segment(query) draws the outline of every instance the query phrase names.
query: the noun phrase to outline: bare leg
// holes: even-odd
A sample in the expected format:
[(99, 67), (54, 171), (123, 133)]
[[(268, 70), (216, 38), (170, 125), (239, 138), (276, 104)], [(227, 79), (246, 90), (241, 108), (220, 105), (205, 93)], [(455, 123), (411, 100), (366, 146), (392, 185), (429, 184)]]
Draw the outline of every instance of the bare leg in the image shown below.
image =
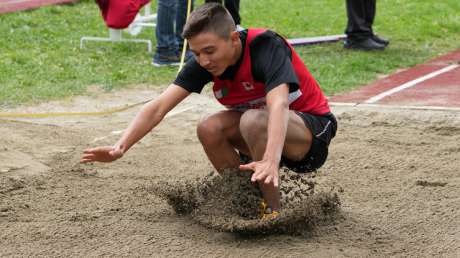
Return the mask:
[(241, 150), (245, 153), (250, 153), (239, 130), (239, 124), (242, 113), (235, 111), (222, 111), (205, 118), (200, 122), (197, 128), (197, 135), (209, 159), (217, 171), (221, 171), (228, 168), (238, 168), (240, 164), (239, 157), (235, 149)]
[[(265, 110), (247, 110), (242, 116), (240, 120), (240, 128), (241, 134), (246, 142), (252, 157), (256, 161), (261, 160), (264, 154), (268, 137), (267, 133), (268, 129), (268, 112)], [(303, 158), (309, 150), (312, 142), (312, 134), (306, 127), (302, 119), (292, 111), (290, 111), (285, 143), (283, 147), (283, 155), (293, 160), (299, 160)], [(273, 210), (280, 210), (280, 199), (279, 188), (275, 187), (271, 184), (267, 185), (263, 183), (259, 183), (259, 186), (269, 207)]]

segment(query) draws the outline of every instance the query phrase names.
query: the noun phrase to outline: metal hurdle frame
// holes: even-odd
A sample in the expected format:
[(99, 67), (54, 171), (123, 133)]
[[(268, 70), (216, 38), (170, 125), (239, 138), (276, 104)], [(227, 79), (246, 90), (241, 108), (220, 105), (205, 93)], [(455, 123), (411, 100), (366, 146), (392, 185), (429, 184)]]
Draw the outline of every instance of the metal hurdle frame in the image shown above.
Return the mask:
[[(122, 37), (122, 33), (124, 29), (118, 29), (108, 28), (109, 33), (109, 37), (99, 37), (87, 36), (81, 37), (80, 42), (80, 49), (84, 49), (84, 42), (87, 41), (112, 42), (124, 42), (143, 43), (147, 44), (147, 48), (148, 52), (152, 52), (152, 41), (148, 39), (126, 39)], [(157, 14), (151, 14), (151, 3), (147, 3), (143, 8), (144, 13), (142, 16), (139, 11), (136, 17), (126, 30), (132, 35), (134, 36), (139, 34), (143, 27), (156, 27)]]

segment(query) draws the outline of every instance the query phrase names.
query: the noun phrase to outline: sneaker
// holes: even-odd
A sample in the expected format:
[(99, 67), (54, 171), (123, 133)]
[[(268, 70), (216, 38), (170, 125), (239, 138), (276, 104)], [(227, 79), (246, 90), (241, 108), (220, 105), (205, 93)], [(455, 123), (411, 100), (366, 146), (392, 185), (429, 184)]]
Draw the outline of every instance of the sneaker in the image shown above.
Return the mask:
[(272, 220), (278, 218), (278, 216), (281, 214), (277, 211), (272, 211), (269, 213), (267, 213), (262, 216), (261, 220)]
[(180, 57), (175, 55), (171, 56), (162, 55), (156, 54), (153, 59), (152, 64), (153, 65), (157, 67), (166, 66), (179, 66), (180, 64)]
[(263, 220), (269, 220), (277, 218), (280, 214), (278, 211), (273, 210), (270, 208), (265, 200), (262, 200), (260, 204), (259, 205), (259, 218)]

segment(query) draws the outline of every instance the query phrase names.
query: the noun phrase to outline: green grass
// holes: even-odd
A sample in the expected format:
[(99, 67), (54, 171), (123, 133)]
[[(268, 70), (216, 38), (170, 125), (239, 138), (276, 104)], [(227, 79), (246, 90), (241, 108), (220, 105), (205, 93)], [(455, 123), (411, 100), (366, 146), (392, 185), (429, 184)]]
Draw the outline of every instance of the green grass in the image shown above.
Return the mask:
[[(88, 42), (85, 49), (79, 49), (79, 39), (83, 36), (106, 36), (107, 32), (94, 1), (85, 0), (75, 5), (53, 6), (27, 11), (0, 15), (0, 106), (6, 107), (20, 104), (37, 102), (77, 95), (86, 94), (89, 86), (110, 90), (134, 85), (145, 84), (155, 87), (167, 84), (173, 80), (176, 73), (176, 68), (155, 68), (150, 65), (152, 54), (147, 53), (146, 46), (142, 44)], [(391, 73), (399, 68), (412, 66), (438, 55), (460, 48), (460, 2), (456, 0), (437, 1), (433, 0), (414, 1), (410, 0), (379, 0), (374, 30), (381, 35), (391, 39), (391, 46), (383, 52), (370, 52), (348, 51), (343, 49), (341, 43), (336, 43), (296, 48), (303, 59), (319, 82), (327, 95), (337, 94), (357, 87), (375, 79), (378, 75)], [(263, 27), (270, 28), (289, 38), (337, 34), (342, 34), (346, 21), (345, 4), (343, 0), (252, 0), (241, 2), (241, 13), (244, 27)], [(145, 29), (138, 37), (154, 39), (153, 29)]]

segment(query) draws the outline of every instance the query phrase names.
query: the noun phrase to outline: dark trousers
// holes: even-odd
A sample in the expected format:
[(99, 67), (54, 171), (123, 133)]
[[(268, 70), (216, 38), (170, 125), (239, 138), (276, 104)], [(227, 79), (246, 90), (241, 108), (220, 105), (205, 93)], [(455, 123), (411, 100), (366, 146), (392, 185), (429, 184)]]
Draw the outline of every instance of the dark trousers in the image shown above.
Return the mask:
[[(239, 14), (240, 0), (224, 0), (224, 5), (231, 15), (236, 25), (241, 24), (241, 18)], [(222, 0), (207, 0), (204, 2), (216, 2), (222, 4)]]
[(347, 26), (345, 32), (350, 39), (365, 39), (371, 37), (373, 34), (372, 26), (376, 12), (376, 0), (346, 0), (346, 5), (348, 21)]

